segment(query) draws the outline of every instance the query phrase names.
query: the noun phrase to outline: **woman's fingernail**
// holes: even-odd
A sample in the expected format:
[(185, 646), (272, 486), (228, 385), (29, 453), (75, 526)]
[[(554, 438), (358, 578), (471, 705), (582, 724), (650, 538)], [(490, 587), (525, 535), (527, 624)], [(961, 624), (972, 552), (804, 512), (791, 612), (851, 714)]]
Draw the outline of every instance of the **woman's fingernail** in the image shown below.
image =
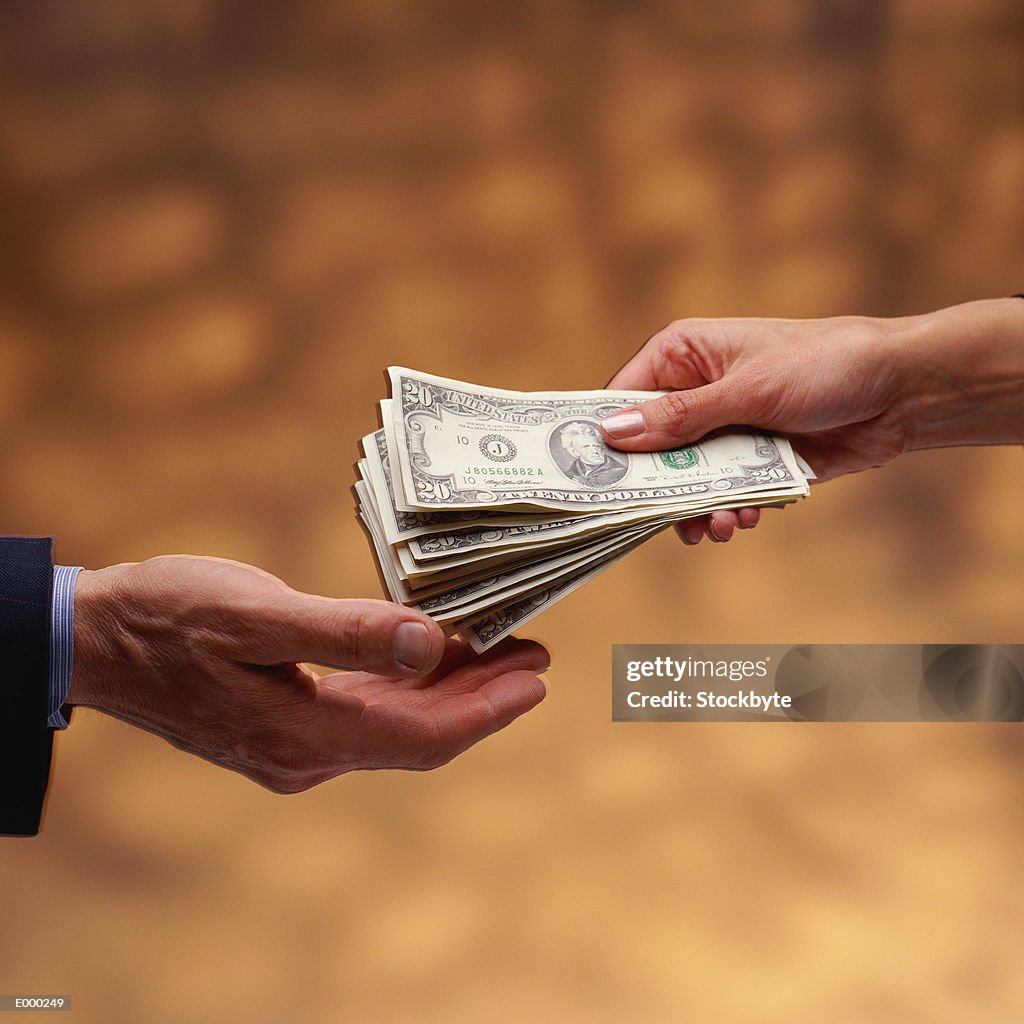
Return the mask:
[(396, 661), (407, 668), (417, 671), (425, 667), (430, 654), (431, 645), (429, 633), (425, 625), (419, 622), (403, 622), (397, 627), (394, 637), (394, 652)]
[(684, 528), (683, 533), (684, 541), (690, 545), (695, 545), (699, 543), (703, 537), (703, 529), (699, 526), (689, 526)]
[(644, 420), (642, 414), (638, 411), (628, 411), (611, 414), (602, 420), (602, 426), (608, 436), (617, 439), (622, 439), (635, 436), (642, 433), (644, 429)]

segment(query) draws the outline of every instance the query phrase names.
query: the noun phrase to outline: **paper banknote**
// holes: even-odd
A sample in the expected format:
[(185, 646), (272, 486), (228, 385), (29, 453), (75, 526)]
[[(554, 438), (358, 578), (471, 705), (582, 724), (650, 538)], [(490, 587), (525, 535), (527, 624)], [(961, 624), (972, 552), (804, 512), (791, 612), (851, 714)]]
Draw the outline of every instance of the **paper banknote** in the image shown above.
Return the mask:
[(364, 457), (358, 464), (357, 500), (385, 588), (392, 599), (420, 609), (482, 651), (590, 580), (670, 524), (719, 509), (786, 504), (806, 496), (813, 473), (785, 439), (749, 430), (722, 431), (675, 451), (627, 454), (607, 447), (600, 433), (599, 422), (612, 411), (649, 401), (656, 393), (611, 391), (517, 392), (479, 386), (399, 367), (391, 367), (392, 398), (379, 403), (383, 427), (362, 439)]

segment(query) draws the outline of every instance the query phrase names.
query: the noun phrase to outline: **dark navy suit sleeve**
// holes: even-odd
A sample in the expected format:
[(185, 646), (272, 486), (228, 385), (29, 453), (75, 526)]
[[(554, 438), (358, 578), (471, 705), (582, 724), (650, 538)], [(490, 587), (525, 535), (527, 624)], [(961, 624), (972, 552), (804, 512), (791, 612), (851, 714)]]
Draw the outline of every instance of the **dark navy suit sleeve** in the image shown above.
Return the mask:
[(52, 730), (47, 726), (48, 708), (49, 642), (52, 575), (52, 544), (49, 538), (0, 537), (0, 835), (36, 835), (39, 830), (44, 796), (48, 782), (52, 745)]

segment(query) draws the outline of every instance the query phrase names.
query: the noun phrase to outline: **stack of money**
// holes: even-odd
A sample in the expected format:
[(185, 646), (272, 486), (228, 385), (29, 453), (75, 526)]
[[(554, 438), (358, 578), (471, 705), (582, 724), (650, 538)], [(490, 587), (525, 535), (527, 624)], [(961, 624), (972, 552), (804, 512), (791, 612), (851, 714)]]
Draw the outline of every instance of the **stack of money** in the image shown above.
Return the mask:
[(656, 393), (619, 391), (519, 392), (483, 387), (399, 367), (390, 367), (392, 398), (380, 403), (383, 428), (364, 438), (356, 490), (360, 517), (367, 528), (386, 589), (394, 601), (420, 609), (481, 652), (606, 569), (668, 525), (720, 509), (785, 504), (807, 495), (813, 474), (783, 438), (752, 432), (722, 432), (679, 450), (629, 454), (606, 447), (599, 430), (600, 420), (615, 411), (651, 400)]

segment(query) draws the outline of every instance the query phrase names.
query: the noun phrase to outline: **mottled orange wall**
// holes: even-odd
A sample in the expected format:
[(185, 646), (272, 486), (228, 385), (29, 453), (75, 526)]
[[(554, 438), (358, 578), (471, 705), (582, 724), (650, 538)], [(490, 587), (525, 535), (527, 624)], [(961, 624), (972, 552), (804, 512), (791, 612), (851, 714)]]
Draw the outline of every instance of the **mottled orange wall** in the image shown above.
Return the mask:
[[(725, 3), (233, 2), (226, 0), (17, 0), (4, 6), (0, 49), (0, 517), (5, 532), (54, 532), (60, 559), (94, 566), (182, 550), (256, 562), (299, 587), (335, 595), (380, 593), (349, 490), (358, 437), (372, 428), (389, 362), (516, 389), (598, 387), (650, 332), (680, 315), (893, 315), (1024, 289), (1024, 20), (1016, 0)], [(554, 653), (547, 702), (503, 734), (433, 775), (352, 775), (298, 797), (277, 798), (110, 719), (84, 712), (61, 738), (43, 837), (0, 844), (0, 991), (69, 991), (81, 1022), (517, 1022), (944, 1022), (1024, 1020), (1022, 745), (1015, 727), (630, 726), (610, 724), (611, 642), (1020, 642), (1023, 455), (1019, 449), (932, 452), (826, 487), (727, 546), (684, 549), (663, 536), (528, 627)]]

